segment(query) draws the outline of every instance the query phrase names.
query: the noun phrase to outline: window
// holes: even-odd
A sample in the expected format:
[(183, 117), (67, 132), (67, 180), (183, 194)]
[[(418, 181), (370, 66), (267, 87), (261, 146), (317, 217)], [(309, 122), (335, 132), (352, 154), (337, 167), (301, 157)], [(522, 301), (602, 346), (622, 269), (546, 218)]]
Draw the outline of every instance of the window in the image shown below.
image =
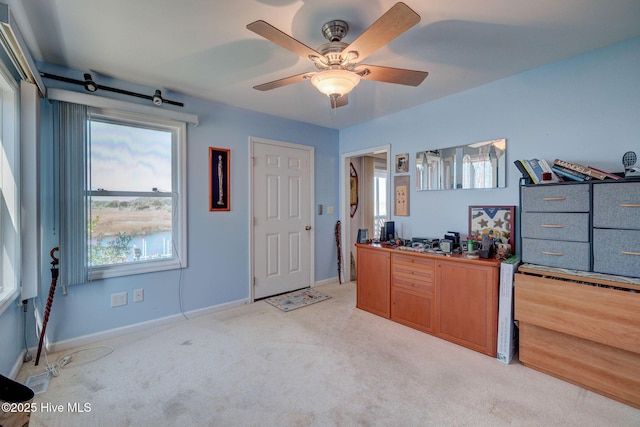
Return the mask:
[(176, 121), (102, 109), (89, 109), (87, 170), (88, 192), (88, 238), (87, 247), (90, 279), (102, 278), (184, 267), (186, 263), (186, 166), (186, 124)]
[(387, 176), (386, 171), (382, 171), (376, 170), (374, 174), (374, 227), (373, 236), (375, 237), (380, 236), (381, 230), (385, 223), (389, 218), (387, 211)]
[(12, 301), (18, 289), (18, 279), (20, 275), (20, 201), (19, 194), (20, 162), (20, 153), (18, 141), (18, 88), (14, 80), (4, 66), (0, 66), (0, 192), (0, 312)]

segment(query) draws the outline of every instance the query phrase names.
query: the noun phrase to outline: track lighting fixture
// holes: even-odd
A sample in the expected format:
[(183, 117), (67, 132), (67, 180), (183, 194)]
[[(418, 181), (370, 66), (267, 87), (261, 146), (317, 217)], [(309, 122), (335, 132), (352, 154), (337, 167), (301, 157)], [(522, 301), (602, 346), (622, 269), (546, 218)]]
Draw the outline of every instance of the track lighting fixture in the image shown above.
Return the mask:
[(94, 92), (97, 90), (97, 86), (95, 82), (93, 81), (91, 76), (89, 73), (85, 73), (84, 76), (84, 86), (86, 90), (90, 92)]
[(40, 77), (66, 82), (83, 86), (87, 91), (92, 92), (99, 90), (103, 90), (150, 100), (156, 105), (160, 106), (164, 103), (182, 107), (185, 105), (180, 102), (168, 100), (163, 98), (159, 89), (155, 91), (154, 95), (147, 95), (111, 87), (99, 85), (93, 81), (91, 75), (88, 73), (84, 73), (84, 80), (73, 79), (41, 72)]
[(159, 106), (162, 105), (163, 101), (164, 101), (161, 95), (161, 91), (160, 90), (156, 90), (152, 98), (152, 100), (154, 104)]

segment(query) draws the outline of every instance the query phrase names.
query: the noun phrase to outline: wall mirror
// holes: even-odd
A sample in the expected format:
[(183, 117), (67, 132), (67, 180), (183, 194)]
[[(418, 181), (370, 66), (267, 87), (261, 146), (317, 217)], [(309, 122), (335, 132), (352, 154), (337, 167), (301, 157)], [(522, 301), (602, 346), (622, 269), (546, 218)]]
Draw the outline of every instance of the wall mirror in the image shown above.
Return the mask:
[(497, 188), (505, 187), (506, 173), (506, 139), (498, 139), (459, 146), (417, 152), (416, 157), (416, 188), (421, 191), (426, 190)]

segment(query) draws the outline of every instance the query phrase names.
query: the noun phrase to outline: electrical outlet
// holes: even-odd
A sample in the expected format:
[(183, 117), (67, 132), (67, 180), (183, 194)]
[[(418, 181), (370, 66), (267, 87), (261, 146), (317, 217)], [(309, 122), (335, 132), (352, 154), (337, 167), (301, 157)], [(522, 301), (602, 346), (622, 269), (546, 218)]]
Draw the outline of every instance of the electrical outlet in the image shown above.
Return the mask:
[(135, 290), (134, 291), (134, 303), (141, 302), (144, 300), (144, 290), (142, 289), (137, 289)]
[(113, 294), (111, 296), (111, 304), (112, 308), (115, 307), (127, 305), (128, 302), (127, 293), (125, 292), (121, 293)]

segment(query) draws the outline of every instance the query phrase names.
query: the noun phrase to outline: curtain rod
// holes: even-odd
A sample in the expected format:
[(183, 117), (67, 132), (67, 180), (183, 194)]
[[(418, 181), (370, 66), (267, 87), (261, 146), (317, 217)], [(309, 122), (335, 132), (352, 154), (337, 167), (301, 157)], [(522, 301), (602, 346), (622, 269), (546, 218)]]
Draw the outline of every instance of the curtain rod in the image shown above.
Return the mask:
[(139, 104), (93, 95), (61, 89), (53, 88), (47, 89), (47, 98), (54, 100), (81, 104), (98, 108), (110, 108), (130, 112), (157, 116), (182, 121), (199, 126), (199, 119), (198, 115), (191, 114)]

